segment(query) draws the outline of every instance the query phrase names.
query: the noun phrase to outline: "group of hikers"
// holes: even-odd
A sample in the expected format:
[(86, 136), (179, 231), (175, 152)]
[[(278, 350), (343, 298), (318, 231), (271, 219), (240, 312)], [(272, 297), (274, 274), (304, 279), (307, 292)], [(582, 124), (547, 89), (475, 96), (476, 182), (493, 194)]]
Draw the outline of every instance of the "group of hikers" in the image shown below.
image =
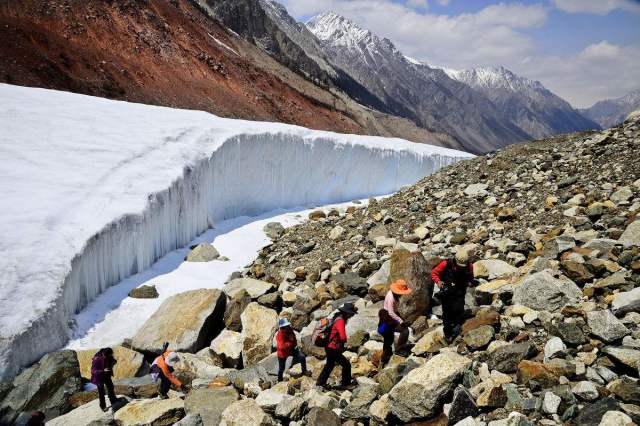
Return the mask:
[[(439, 298), (441, 302), (444, 334), (449, 343), (459, 334), (464, 317), (464, 300), (467, 288), (474, 282), (473, 267), (467, 252), (460, 251), (453, 257), (442, 261), (432, 269), (431, 278), (439, 290)], [(351, 374), (351, 363), (344, 355), (347, 340), (346, 323), (359, 311), (352, 303), (344, 303), (330, 316), (321, 320), (315, 329), (312, 338), (314, 344), (325, 348), (326, 362), (317, 379), (316, 385), (325, 388), (336, 365), (341, 366), (341, 382), (338, 389), (352, 389), (354, 384)], [(401, 297), (412, 292), (405, 280), (399, 279), (391, 284), (379, 313), (378, 333), (383, 337), (383, 348), (380, 364), (380, 368), (388, 363), (394, 352), (395, 333), (399, 334), (395, 349), (396, 354), (406, 355), (409, 335), (409, 326), (398, 313), (398, 308)], [(278, 382), (283, 380), (288, 359), (292, 358), (291, 366), (301, 363), (302, 375), (309, 375), (306, 363), (306, 356), (299, 347), (295, 333), (288, 318), (280, 318), (275, 338), (278, 363)], [(97, 387), (100, 406), (103, 410), (107, 410), (105, 397), (109, 398), (112, 407), (118, 403), (115, 393), (112, 378), (116, 361), (111, 348), (103, 348), (95, 354), (92, 361), (91, 382)], [(159, 356), (155, 358), (151, 368), (151, 374), (157, 384), (159, 397), (166, 398), (171, 385), (180, 390), (185, 390), (184, 386), (174, 374), (174, 367), (180, 359), (178, 354), (170, 350), (165, 342)]]

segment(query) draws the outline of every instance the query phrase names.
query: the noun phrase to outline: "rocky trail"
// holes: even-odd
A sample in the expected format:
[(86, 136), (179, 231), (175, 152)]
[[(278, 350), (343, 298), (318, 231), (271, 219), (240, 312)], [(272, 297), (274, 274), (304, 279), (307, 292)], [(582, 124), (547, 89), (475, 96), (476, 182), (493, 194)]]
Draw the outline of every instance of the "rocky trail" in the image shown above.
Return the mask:
[[(169, 297), (135, 335), (116, 348), (115, 391), (124, 397), (122, 407), (105, 413), (99, 410), (96, 392), (85, 387), (94, 350), (53, 352), (0, 388), (0, 411), (3, 423), (22, 422), (31, 410), (43, 410), (52, 425), (293, 425), (297, 426), (410, 424), (417, 425), (632, 425), (640, 421), (640, 116), (604, 132), (572, 134), (516, 146), (449, 166), (392, 196), (342, 211), (311, 212), (306, 223), (286, 229), (274, 222), (264, 229), (273, 241), (247, 269), (233, 274), (223, 290), (194, 290)], [(347, 300), (354, 303), (360, 312), (347, 323), (347, 353), (358, 386), (351, 391), (317, 389), (314, 382), (324, 363), (324, 352), (309, 341), (316, 321)], [(429, 272), (437, 262), (461, 249), (473, 249), (477, 258), (473, 268), (480, 285), (467, 291), (462, 335), (448, 345), (442, 333), (442, 311)], [(411, 353), (407, 357), (395, 355), (383, 369), (379, 366), (383, 339), (377, 333), (378, 311), (390, 282), (403, 277), (415, 292), (401, 299), (400, 314), (411, 323)], [(279, 316), (291, 319), (312, 375), (302, 375), (299, 364), (289, 370), (283, 382), (277, 383), (277, 358), (271, 347)], [(149, 362), (167, 339), (181, 357), (175, 373), (190, 387), (187, 393), (171, 392), (169, 400), (156, 399), (156, 388), (148, 374)], [(339, 369), (335, 370), (329, 384), (337, 384)]]

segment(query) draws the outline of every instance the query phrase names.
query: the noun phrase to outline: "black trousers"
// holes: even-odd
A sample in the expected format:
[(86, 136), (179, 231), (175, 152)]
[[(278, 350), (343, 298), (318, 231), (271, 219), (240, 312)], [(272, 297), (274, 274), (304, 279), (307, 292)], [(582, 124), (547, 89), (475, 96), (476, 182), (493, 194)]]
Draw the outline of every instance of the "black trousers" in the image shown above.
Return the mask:
[(464, 294), (461, 295), (454, 293), (442, 299), (443, 323), (444, 333), (446, 337), (455, 337), (456, 331), (455, 329), (463, 324), (464, 320)]
[(101, 382), (97, 384), (97, 387), (99, 399), (99, 403), (101, 408), (106, 408), (105, 393), (105, 387), (106, 389), (106, 393), (112, 406), (117, 402), (117, 398), (114, 391), (114, 387), (111, 376), (108, 375), (101, 378)]
[[(294, 364), (301, 363), (302, 371), (304, 374), (307, 370), (306, 361), (306, 356), (297, 348), (293, 350), (291, 355), (293, 359), (292, 360), (291, 366), (296, 365)], [(286, 362), (288, 358), (278, 358), (278, 382), (283, 381), (283, 377), (286, 366)]]
[(341, 351), (329, 348), (325, 348), (326, 356), (326, 363), (318, 378), (317, 383), (318, 386), (325, 386), (336, 364), (340, 365), (342, 374), (341, 385), (347, 385), (351, 383), (351, 366), (349, 361), (344, 356)]
[(167, 396), (169, 389), (170, 391), (171, 384), (170, 380), (164, 375), (162, 371), (159, 372), (158, 391), (159, 395), (165, 397)]
[(409, 331), (408, 327), (397, 326), (395, 327), (389, 327), (383, 335), (383, 350), (381, 362), (383, 366), (388, 362), (393, 354), (393, 346), (394, 342), (395, 332), (398, 332), (399, 334), (398, 342), (396, 346), (396, 351), (400, 350), (405, 348), (409, 337)]

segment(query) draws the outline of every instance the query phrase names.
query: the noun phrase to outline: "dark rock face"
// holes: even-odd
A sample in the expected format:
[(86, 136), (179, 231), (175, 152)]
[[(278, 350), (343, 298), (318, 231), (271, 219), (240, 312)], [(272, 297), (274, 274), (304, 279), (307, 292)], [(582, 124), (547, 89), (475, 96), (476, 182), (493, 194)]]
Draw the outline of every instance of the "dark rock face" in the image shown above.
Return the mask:
[(586, 405), (578, 414), (574, 420), (573, 424), (583, 426), (597, 426), (599, 425), (603, 415), (608, 411), (616, 411), (620, 409), (619, 403), (613, 397), (606, 397), (592, 404)]
[(404, 279), (412, 292), (401, 297), (398, 308), (398, 313), (406, 322), (411, 323), (428, 310), (431, 304), (431, 296), (433, 293), (433, 283), (431, 277), (429, 264), (420, 252), (416, 252), (412, 253), (405, 249), (399, 249), (394, 251), (391, 257), (391, 263), (389, 279), (389, 285), (398, 279)]
[(28, 412), (36, 410), (43, 411), (48, 419), (56, 417), (65, 413), (70, 410), (69, 398), (74, 394), (80, 391), (82, 385), (79, 364), (75, 352), (70, 350), (65, 350), (47, 354), (38, 362), (24, 371), (13, 380), (12, 387), (0, 404), (0, 424), (11, 424), (21, 412)]
[(332, 411), (325, 408), (317, 407), (313, 407), (309, 412), (306, 418), (308, 426), (340, 426), (341, 424), (340, 418)]
[(488, 364), (490, 369), (494, 369), (504, 373), (513, 373), (517, 371), (518, 364), (523, 360), (533, 356), (535, 350), (532, 344), (527, 342), (502, 346), (489, 355)]
[(467, 389), (462, 386), (458, 386), (454, 391), (453, 399), (451, 403), (451, 407), (448, 416), (449, 424), (453, 425), (469, 416), (475, 417), (479, 412), (478, 408), (473, 397)]

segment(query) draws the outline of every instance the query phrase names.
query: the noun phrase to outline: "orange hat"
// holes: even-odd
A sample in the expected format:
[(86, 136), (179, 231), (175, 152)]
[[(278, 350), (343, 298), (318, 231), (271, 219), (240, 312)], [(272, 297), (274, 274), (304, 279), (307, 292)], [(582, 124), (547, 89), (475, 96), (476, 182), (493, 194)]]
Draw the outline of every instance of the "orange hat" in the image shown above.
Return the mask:
[(411, 293), (413, 291), (407, 285), (406, 281), (402, 279), (399, 279), (392, 283), (390, 288), (392, 292), (399, 295), (403, 295)]

